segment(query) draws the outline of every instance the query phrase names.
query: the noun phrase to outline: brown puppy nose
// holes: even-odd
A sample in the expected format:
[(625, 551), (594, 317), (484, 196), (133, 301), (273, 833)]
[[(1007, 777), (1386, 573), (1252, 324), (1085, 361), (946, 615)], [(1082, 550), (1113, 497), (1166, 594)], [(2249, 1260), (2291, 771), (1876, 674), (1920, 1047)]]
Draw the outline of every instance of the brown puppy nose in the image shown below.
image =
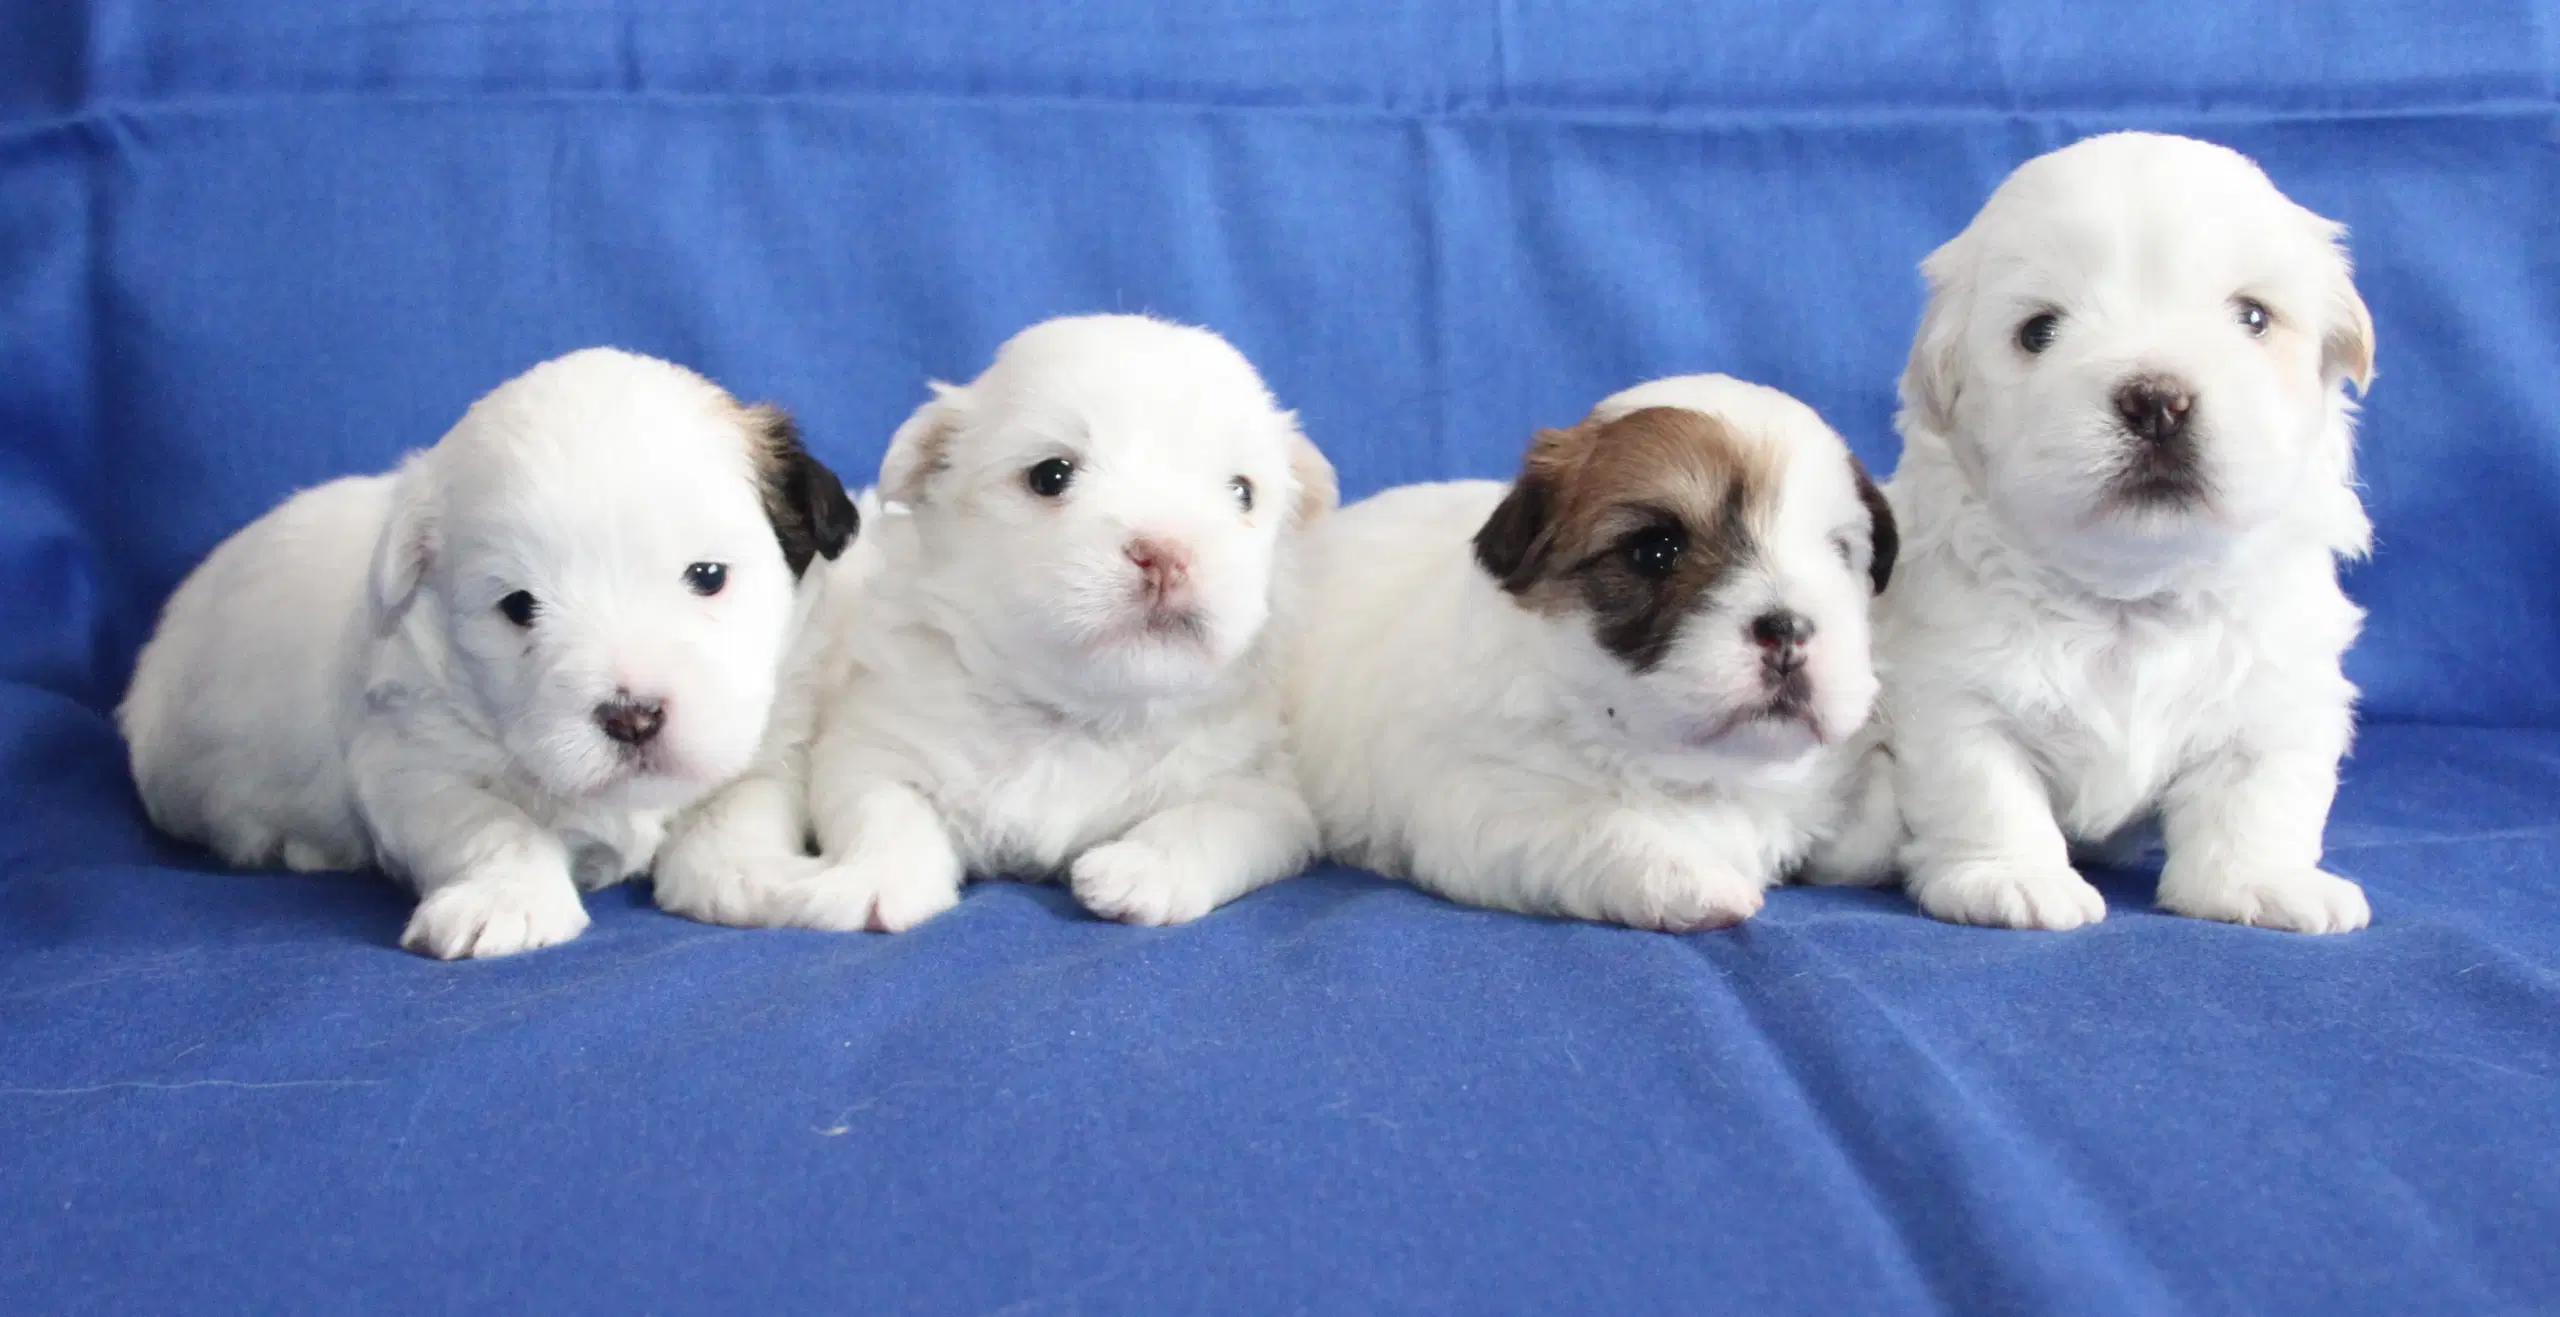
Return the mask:
[(612, 699), (598, 705), (594, 712), (595, 721), (609, 738), (622, 744), (635, 747), (647, 744), (659, 734), (664, 722), (664, 703), (661, 699), (637, 697), (623, 691)]
[(2129, 432), (2153, 444), (2165, 444), (2181, 434), (2192, 410), (2193, 395), (2184, 382), (2168, 376), (2146, 375), (2127, 380), (2113, 395), (2114, 408)]
[(1140, 570), (1145, 580), (1147, 592), (1151, 597), (1162, 598), (1176, 592), (1186, 584), (1191, 563), (1189, 547), (1174, 541), (1150, 536), (1132, 538), (1124, 547), (1124, 553)]
[(1816, 630), (1811, 618), (1789, 609), (1776, 609), (1761, 615), (1751, 623), (1751, 635), (1763, 651), (1765, 665), (1775, 674), (1786, 675), (1801, 669), (1807, 661), (1807, 650)]

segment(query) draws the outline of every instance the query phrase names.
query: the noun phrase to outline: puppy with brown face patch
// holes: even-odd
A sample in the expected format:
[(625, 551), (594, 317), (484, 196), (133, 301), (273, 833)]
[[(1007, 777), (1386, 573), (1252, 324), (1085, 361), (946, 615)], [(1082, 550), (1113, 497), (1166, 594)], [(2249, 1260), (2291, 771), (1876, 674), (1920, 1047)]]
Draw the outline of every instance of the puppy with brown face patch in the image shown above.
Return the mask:
[(1312, 536), (1303, 568), (1305, 610), (1287, 666), (1292, 727), (1304, 789), (1335, 856), (1473, 904), (1674, 931), (1729, 925), (1758, 911), (1765, 889), (1799, 870), (1818, 880), (1868, 882), (1884, 877), (1900, 831), (1880, 753), (1865, 732), (1878, 685), (1867, 648), (1869, 600), (1890, 578), (1897, 540), (1891, 514), (1846, 445), (1809, 407), (1777, 391), (1712, 374), (1659, 380), (1609, 397), (1578, 425), (1539, 434), (1516, 481), (1428, 484), (1389, 491), (1340, 512)]

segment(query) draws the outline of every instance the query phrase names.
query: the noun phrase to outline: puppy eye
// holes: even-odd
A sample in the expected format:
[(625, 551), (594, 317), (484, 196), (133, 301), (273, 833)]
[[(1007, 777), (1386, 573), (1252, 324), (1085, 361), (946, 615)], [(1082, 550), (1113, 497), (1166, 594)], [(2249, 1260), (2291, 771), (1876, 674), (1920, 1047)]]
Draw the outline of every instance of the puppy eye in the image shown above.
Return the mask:
[(689, 589), (698, 596), (709, 597), (717, 595), (726, 587), (726, 564), (711, 562), (696, 562), (685, 568), (684, 579)]
[(1240, 511), (1250, 512), (1254, 505), (1255, 486), (1250, 478), (1240, 475), (1229, 481), (1229, 486), (1236, 498)]
[(1851, 538), (1846, 533), (1833, 535), (1831, 544), (1844, 566), (1855, 567), (1855, 547)]
[(2060, 319), (2059, 314), (2047, 312), (2029, 318), (2020, 325), (2016, 334), (2016, 342), (2021, 349), (2031, 355), (2041, 354), (2052, 346), (2058, 334)]
[(1622, 550), (1631, 568), (1640, 576), (1654, 580), (1666, 578), (1675, 570), (1686, 547), (1686, 534), (1679, 530), (1667, 527), (1657, 527), (1637, 532), (1626, 540)]
[(1070, 460), (1062, 457), (1047, 459), (1030, 467), (1026, 473), (1026, 483), (1031, 492), (1040, 497), (1054, 499), (1063, 494), (1072, 482), (1075, 474), (1075, 464)]
[(2235, 319), (2252, 338), (2264, 337), (2271, 323), (2271, 314), (2263, 304), (2253, 299), (2241, 298), (2236, 301), (2234, 308)]
[(499, 609), (510, 622), (520, 628), (529, 628), (534, 622), (538, 609), (538, 604), (534, 596), (526, 591), (519, 590), (503, 597), (499, 602)]

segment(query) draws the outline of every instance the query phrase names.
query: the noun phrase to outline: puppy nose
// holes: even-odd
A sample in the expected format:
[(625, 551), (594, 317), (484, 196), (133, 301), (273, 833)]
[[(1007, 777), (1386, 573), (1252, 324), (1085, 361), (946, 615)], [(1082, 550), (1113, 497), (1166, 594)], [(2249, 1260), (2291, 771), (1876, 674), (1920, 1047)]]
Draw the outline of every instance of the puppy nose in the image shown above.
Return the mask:
[(1151, 536), (1139, 536), (1128, 541), (1123, 550), (1127, 558), (1141, 570), (1150, 593), (1161, 595), (1178, 587), (1186, 581), (1192, 558), (1188, 547), (1175, 541)]
[(2114, 394), (2113, 401), (2116, 411), (2130, 432), (2154, 444), (2166, 443), (2181, 433), (2191, 411), (2194, 397), (2182, 381), (2163, 376), (2140, 376), (2126, 382)]
[(617, 742), (634, 747), (645, 745), (659, 734), (665, 720), (663, 700), (653, 698), (636, 697), (624, 692), (596, 707), (594, 714), (596, 722), (608, 737)]
[(1792, 610), (1778, 609), (1760, 615), (1751, 625), (1751, 635), (1764, 652), (1764, 664), (1780, 675), (1791, 674), (1804, 666), (1807, 660), (1806, 650), (1815, 633), (1815, 627), (1811, 619)]

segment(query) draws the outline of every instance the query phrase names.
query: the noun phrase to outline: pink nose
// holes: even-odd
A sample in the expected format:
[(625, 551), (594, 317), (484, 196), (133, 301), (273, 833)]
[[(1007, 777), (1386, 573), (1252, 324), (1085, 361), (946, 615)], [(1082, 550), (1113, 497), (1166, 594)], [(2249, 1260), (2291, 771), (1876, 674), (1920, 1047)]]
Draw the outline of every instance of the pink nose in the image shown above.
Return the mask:
[(1132, 538), (1124, 547), (1124, 553), (1142, 572), (1149, 595), (1160, 598), (1175, 592), (1186, 584), (1191, 564), (1190, 549), (1178, 542), (1150, 536)]

